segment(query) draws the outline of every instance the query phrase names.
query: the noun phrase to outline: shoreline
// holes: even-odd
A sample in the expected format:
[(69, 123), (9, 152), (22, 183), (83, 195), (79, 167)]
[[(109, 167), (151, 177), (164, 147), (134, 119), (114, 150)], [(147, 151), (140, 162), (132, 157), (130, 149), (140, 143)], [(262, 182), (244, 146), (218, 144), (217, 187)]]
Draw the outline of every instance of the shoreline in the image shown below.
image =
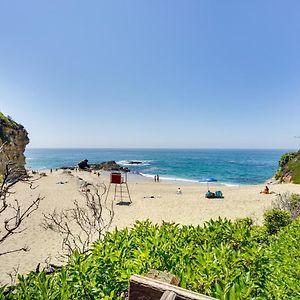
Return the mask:
[[(159, 175), (160, 179), (160, 181), (172, 183), (177, 184), (177, 183), (182, 184), (192, 184), (207, 185), (207, 183), (202, 181), (203, 182), (192, 179), (176, 177), (172, 177), (167, 175)], [(273, 180), (273, 177), (269, 179), (260, 183), (251, 184), (235, 183), (228, 183), (220, 181), (213, 182), (209, 182), (209, 185), (224, 186), (232, 187), (247, 186), (267, 184)], [(150, 174), (139, 172), (131, 171), (127, 173), (130, 176), (136, 176), (136, 178), (144, 178), (145, 180), (154, 181), (154, 178), (155, 174)], [(27, 172), (32, 172), (32, 171), (40, 173), (49, 173), (51, 169), (47, 168), (48, 169), (36, 169), (34, 170), (29, 168), (25, 168)], [(66, 170), (75, 171), (71, 169), (76, 167), (75, 166), (73, 167), (66, 167), (52, 168), (53, 172), (61, 170)], [(119, 171), (94, 170), (90, 171), (93, 172), (99, 172), (107, 175), (111, 172), (121, 172)], [(78, 172), (85, 172), (90, 173), (86, 170), (82, 170)]]

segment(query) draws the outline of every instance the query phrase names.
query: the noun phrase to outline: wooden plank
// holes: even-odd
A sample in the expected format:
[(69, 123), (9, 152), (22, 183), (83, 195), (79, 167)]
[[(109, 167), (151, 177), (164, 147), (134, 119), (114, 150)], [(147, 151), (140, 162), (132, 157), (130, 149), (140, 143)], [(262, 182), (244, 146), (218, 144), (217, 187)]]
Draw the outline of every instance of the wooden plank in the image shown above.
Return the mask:
[(176, 300), (176, 295), (177, 297), (176, 293), (175, 293), (171, 291), (166, 291), (166, 293), (165, 291), (160, 299), (161, 300)]
[(132, 275), (130, 279), (129, 288), (129, 300), (159, 300), (163, 295), (165, 291), (175, 292), (176, 296), (176, 300), (209, 300), (216, 299), (210, 297), (181, 288), (167, 283), (164, 283), (154, 279), (145, 277), (138, 275)]

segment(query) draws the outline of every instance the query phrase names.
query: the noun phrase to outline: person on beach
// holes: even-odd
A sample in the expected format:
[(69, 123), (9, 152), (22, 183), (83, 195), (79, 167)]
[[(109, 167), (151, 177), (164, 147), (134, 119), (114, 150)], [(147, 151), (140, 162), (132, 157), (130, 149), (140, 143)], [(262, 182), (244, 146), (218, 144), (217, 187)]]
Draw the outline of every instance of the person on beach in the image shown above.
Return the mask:
[(157, 180), (157, 176), (155, 174), (154, 179), (155, 183)]
[(177, 190), (177, 194), (180, 195), (182, 194), (182, 192), (180, 188), (180, 186)]
[(264, 190), (259, 193), (264, 194), (271, 194), (275, 192), (270, 192), (269, 188), (267, 187), (269, 186), (265, 186)]
[(156, 177), (156, 181), (159, 182), (159, 175), (157, 173)]

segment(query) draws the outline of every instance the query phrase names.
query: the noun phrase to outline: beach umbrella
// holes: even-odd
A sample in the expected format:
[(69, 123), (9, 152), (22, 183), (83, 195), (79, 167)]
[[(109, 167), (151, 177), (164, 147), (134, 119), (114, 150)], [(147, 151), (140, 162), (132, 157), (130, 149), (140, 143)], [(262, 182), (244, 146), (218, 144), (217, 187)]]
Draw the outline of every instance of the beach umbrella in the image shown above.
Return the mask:
[(200, 182), (206, 182), (207, 183), (207, 187), (209, 191), (209, 183), (212, 182), (217, 182), (217, 179), (213, 177), (205, 177), (201, 179)]

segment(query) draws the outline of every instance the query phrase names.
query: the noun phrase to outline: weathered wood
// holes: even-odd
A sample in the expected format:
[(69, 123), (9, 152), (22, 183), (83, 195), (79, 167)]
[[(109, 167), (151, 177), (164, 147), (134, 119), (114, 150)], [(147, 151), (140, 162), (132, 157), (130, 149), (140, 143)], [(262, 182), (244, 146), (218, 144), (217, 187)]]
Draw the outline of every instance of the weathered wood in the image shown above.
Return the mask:
[(155, 279), (145, 277), (138, 275), (132, 275), (130, 279), (129, 288), (129, 300), (160, 300), (163, 295), (166, 291), (174, 292), (176, 295), (176, 300), (208, 300), (208, 299), (212, 300), (213, 298), (197, 293), (166, 283), (161, 282)]
[(176, 300), (176, 295), (177, 297), (176, 293), (175, 293), (171, 291), (166, 291), (166, 293), (165, 291), (160, 299), (161, 300)]

